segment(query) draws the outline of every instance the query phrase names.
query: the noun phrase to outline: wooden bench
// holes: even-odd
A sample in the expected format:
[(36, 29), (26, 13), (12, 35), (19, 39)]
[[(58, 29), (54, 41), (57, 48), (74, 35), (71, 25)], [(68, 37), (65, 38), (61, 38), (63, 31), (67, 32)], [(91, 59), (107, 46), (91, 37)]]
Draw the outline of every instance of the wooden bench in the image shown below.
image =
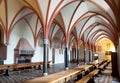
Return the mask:
[(82, 70), (82, 72), (78, 74), (77, 74), (75, 82), (76, 81), (80, 79), (85, 75), (86, 75), (90, 72), (92, 67), (94, 66), (92, 65), (82, 65), (73, 69), (80, 70)]
[[(4, 75), (8, 75), (8, 69), (9, 69), (8, 65), (0, 65), (0, 70), (2, 72), (1, 74), (3, 73)], [(5, 72), (4, 71), (5, 71)], [(4, 73), (3, 72), (4, 72)]]
[[(87, 82), (92, 83), (94, 83), (89, 81), (92, 79), (90, 78), (92, 78), (96, 75), (97, 75), (99, 71), (100, 70), (96, 69), (94, 70), (87, 75), (83, 77), (83, 78), (76, 82), (77, 83), (89, 83)], [(93, 81), (93, 79), (91, 80)]]
[(104, 69), (106, 65), (107, 66), (109, 63), (109, 61), (105, 62), (97, 68), (101, 69)]
[(103, 63), (104, 63), (105, 60), (101, 61), (96, 60), (87, 64), (89, 65), (93, 65), (95, 70), (97, 68)]
[(83, 66), (75, 67), (79, 69), (84, 69), (85, 72), (84, 73), (85, 75), (89, 73), (89, 72), (93, 70), (94, 66), (92, 65), (81, 65)]
[(101, 65), (97, 68), (101, 71), (98, 73), (101, 73), (110, 62), (111, 61), (107, 61), (105, 62)]
[(103, 60), (100, 64), (99, 62), (99, 66), (107, 62), (109, 62), (109, 60)]
[[(25, 63), (15, 64), (10, 64), (0, 65), (0, 71), (5, 71), (3, 70), (7, 71), (4, 73), (7, 75), (9, 75), (9, 71), (10, 69), (15, 70), (19, 70), (19, 71), (27, 69), (34, 67), (36, 68), (38, 66), (39, 69), (42, 69), (43, 62), (33, 62), (29, 63)], [(48, 68), (50, 68), (50, 62), (52, 61), (48, 61), (47, 66), (48, 64)]]

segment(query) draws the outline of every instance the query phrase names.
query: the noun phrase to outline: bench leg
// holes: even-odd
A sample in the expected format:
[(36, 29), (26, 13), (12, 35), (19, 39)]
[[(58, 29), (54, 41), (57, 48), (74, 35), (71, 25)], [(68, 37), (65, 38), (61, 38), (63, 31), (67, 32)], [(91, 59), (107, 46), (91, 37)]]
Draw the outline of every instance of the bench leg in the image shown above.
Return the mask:
[(80, 75), (77, 75), (77, 79), (74, 81), (77, 81), (81, 79), (82, 78), (82, 74), (78, 74)]
[(8, 68), (5, 72), (5, 75), (8, 76), (9, 76), (9, 73)]
[(91, 79), (90, 77), (90, 80), (86, 83), (95, 83), (94, 78), (93, 76)]

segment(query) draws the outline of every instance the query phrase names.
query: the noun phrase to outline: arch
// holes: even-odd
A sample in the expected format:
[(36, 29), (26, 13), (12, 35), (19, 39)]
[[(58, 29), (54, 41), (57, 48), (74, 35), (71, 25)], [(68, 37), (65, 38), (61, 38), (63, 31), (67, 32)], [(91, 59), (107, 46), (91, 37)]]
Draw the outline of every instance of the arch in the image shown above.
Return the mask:
[[(66, 6), (75, 2), (75, 1), (72, 2), (71, 0), (71, 2), (66, 4), (62, 7), (56, 12), (53, 13), (53, 17), (50, 18), (50, 22), (48, 24), (49, 27), (50, 25), (51, 24), (53, 19), (54, 19), (58, 12), (60, 12), (60, 10), (61, 10), (66, 7)], [(99, 13), (99, 15), (103, 16), (105, 18), (113, 25), (115, 25), (116, 28), (117, 28), (115, 24), (112, 19), (108, 13), (107, 14), (109, 18), (109, 19), (105, 16)], [(102, 11), (106, 13), (106, 10), (101, 6), (97, 3), (96, 3), (93, 1), (88, 1), (99, 7)], [(69, 38), (69, 36), (72, 30), (73, 30), (72, 28), (68, 34), (67, 39), (68, 37), (67, 41)], [(94, 12), (97, 13), (99, 12)], [(82, 1), (81, 0), (81, 2), (82, 2)], [(74, 28), (74, 27), (73, 26), (73, 28)], [(116, 31), (117, 31), (118, 30), (116, 30)]]
[[(36, 15), (36, 13), (34, 13), (34, 11), (28, 7), (25, 6), (20, 9), (13, 18), (9, 28), (7, 32), (6, 32), (6, 41), (8, 43), (9, 42), (10, 35), (16, 24), (22, 20), (25, 19), (25, 17), (31, 15), (31, 14), (35, 14)], [(28, 13), (22, 16), (21, 18), (20, 18), (15, 22), (15, 20), (19, 14), (19, 13), (21, 13), (25, 8), (30, 9), (33, 12)], [(28, 22), (25, 22), (28, 23)], [(28, 24), (28, 25), (30, 25)], [(38, 16), (38, 15), (37, 15)], [(39, 18), (39, 17), (38, 17)], [(34, 34), (33, 35), (34, 35)]]
[[(82, 20), (82, 17), (83, 17), (89, 13), (95, 13), (95, 15), (99, 15), (106, 19), (111, 25), (114, 26), (112, 27), (113, 29), (115, 29), (116, 32), (117, 32), (116, 25), (103, 15), (97, 12), (94, 12), (94, 11), (88, 11), (82, 15), (82, 16), (78, 18), (74, 23), (69, 33), (71, 33), (71, 32), (75, 27)], [(113, 27), (114, 27), (114, 28)]]
[(55, 34), (52, 39), (53, 41), (57, 35), (58, 34), (62, 31), (61, 30), (60, 28)]
[[(112, 43), (112, 41), (109, 37), (105, 36), (103, 37), (102, 37), (96, 40), (95, 46), (96, 45), (97, 45), (99, 41), (100, 41), (104, 38), (109, 39)], [(114, 47), (115, 45), (113, 41)]]
[[(108, 0), (104, 0), (108, 5), (113, 12), (115, 16), (116, 20), (118, 15), (119, 16), (117, 11), (120, 11), (118, 10), (117, 10), (117, 6), (116, 6), (114, 1), (111, 1), (111, 2)], [(114, 6), (110, 3), (112, 2), (114, 5)]]
[(59, 23), (58, 21), (57, 23), (56, 19), (53, 23), (56, 23), (59, 27), (62, 32), (63, 32), (63, 33), (65, 37), (65, 32), (63, 28)]
[(89, 41), (90, 47), (93, 46), (94, 46), (95, 42), (94, 40), (98, 38), (99, 36), (104, 35), (109, 36), (107, 37), (111, 38), (111, 42), (112, 40), (114, 43), (114, 41), (109, 34), (110, 33), (102, 33), (97, 36), (94, 38), (95, 34), (101, 31), (97, 31), (94, 33), (90, 35), (93, 35), (91, 39)]
[[(96, 47), (97, 39), (93, 41), (96, 42), (90, 45), (92, 49), (92, 50), (96, 50)], [(103, 36), (105, 37), (101, 37), (100, 40), (104, 38), (108, 38), (109, 40), (108, 36)]]
[[(35, 28), (37, 28), (37, 25), (38, 25), (38, 21), (40, 21), (41, 25), (42, 26), (41, 20), (37, 14), (37, 13), (35, 13), (33, 9), (30, 9), (29, 7), (26, 7), (25, 6), (20, 9), (16, 14), (12, 20), (12, 22), (10, 26), (10, 28), (8, 32), (10, 38), (10, 35), (16, 24), (19, 23), (21, 20), (25, 20), (26, 24), (28, 24), (29, 27), (32, 33), (33, 36), (34, 38), (34, 47), (36, 47), (37, 42), (39, 34), (41, 32), (41, 30), (43, 30), (43, 29), (41, 29), (38, 31), (38, 33), (36, 33), (36, 31), (35, 32), (33, 31), (31, 24), (29, 22), (25, 17), (29, 16), (29, 15), (36, 15), (37, 16), (36, 25)], [(18, 20), (17, 17), (24, 9), (29, 9), (31, 11), (20, 17)], [(40, 27), (43, 28), (43, 27)], [(9, 38), (8, 41), (9, 41)], [(17, 20), (16, 19), (17, 19)], [(16, 20), (16, 21), (15, 21)], [(37, 30), (37, 29), (36, 30)]]
[[(61, 30), (62, 30), (64, 35), (66, 34), (66, 32), (64, 28), (65, 26), (62, 15), (60, 14), (62, 13), (59, 14), (63, 23), (63, 28), (61, 25), (55, 18), (53, 22), (53, 23), (57, 24)], [(50, 26), (50, 28), (51, 28), (51, 27)], [(50, 32), (49, 31), (49, 33), (50, 33)]]
[(72, 31), (71, 38), (69, 40), (69, 48), (71, 44), (71, 42), (72, 42), (76, 43), (77, 46), (77, 41), (78, 42), (76, 37), (74, 33)]
[[(111, 30), (109, 30), (109, 28), (106, 27), (104, 27), (105, 25), (100, 24), (102, 26), (108, 30), (107, 32), (109, 32), (109, 34), (111, 34), (112, 35), (112, 37), (115, 37), (115, 33), (112, 32)], [(90, 27), (91, 28), (91, 30), (90, 29), (86, 37), (87, 37), (87, 39), (88, 39), (90, 32), (93, 30), (92, 28), (95, 28), (95, 26), (97, 26), (96, 24), (93, 27)], [(100, 29), (101, 31), (102, 29)], [(99, 24), (98, 24), (99, 25)], [(87, 30), (87, 29), (86, 29)], [(98, 30), (99, 30), (99, 29)], [(105, 31), (105, 30), (104, 30)], [(85, 32), (84, 32), (85, 33)], [(112, 34), (111, 33), (112, 33)]]
[[(30, 6), (29, 8), (33, 10), (39, 17), (40, 20), (43, 27), (44, 27), (44, 24), (43, 15), (41, 11), (41, 9), (39, 5), (37, 0), (35, 0), (36, 3), (39, 8), (38, 12), (39, 12), (38, 14), (37, 12), (33, 7), (31, 4), (30, 4), (25, 0), (23, 1)], [(31, 7), (32, 8), (30, 8), (30, 7)], [(39, 14), (40, 13), (40, 16)]]
[[(89, 41), (89, 37), (92, 37), (93, 40), (93, 38), (96, 34), (100, 32), (104, 32), (108, 34), (111, 34), (101, 29), (100, 29), (98, 30), (97, 30), (86, 38), (86, 42)], [(113, 39), (113, 35), (112, 34), (108, 36), (112, 36)]]
[[(73, 0), (67, 3), (63, 6), (57, 11), (55, 12), (54, 10), (54, 13), (52, 15), (48, 24), (48, 31), (51, 24), (55, 18), (58, 13), (64, 8), (70, 4), (75, 3), (73, 2), (78, 2), (80, 0)], [(61, 5), (63, 1), (61, 1), (59, 5), (60, 6)], [(82, 2), (82, 1), (81, 0), (81, 2)], [(56, 8), (57, 10), (57, 7)]]
[[(93, 3), (95, 5), (100, 8), (104, 13), (105, 11), (105, 15), (106, 13), (113, 24), (114, 23), (115, 25), (115, 23), (108, 12), (106, 11), (108, 10), (104, 10), (106, 9), (102, 7), (102, 6), (95, 2), (91, 0), (89, 2)], [(113, 11), (112, 10), (112, 12), (113, 12)]]
[(82, 19), (83, 20), (88, 17), (87, 21), (86, 21), (82, 27), (81, 31), (80, 32), (79, 36), (81, 39), (80, 34), (82, 34), (82, 31), (84, 27), (90, 19), (94, 16), (96, 15), (90, 15), (92, 16), (88, 16)]
[[(56, 33), (54, 35), (52, 34), (49, 36), (50, 44), (50, 48), (52, 45), (52, 43), (55, 38), (57, 35), (58, 34), (61, 32), (63, 33), (63, 36), (65, 36), (65, 33), (62, 26), (59, 24), (60, 23), (56, 21), (58, 20), (54, 20), (53, 24), (54, 22), (55, 24), (51, 33), (54, 33), (53, 32), (54, 30), (56, 25), (59, 26), (58, 32), (57, 30)], [(63, 41), (61, 40), (60, 38), (61, 42)], [(49, 33), (50, 35), (50, 30)], [(51, 36), (53, 35), (53, 37)], [(51, 29), (51, 28), (50, 27), (50, 29)]]
[[(105, 33), (102, 33), (95, 37), (95, 36), (98, 32), (101, 32), (101, 30), (96, 31), (95, 33), (92, 34), (91, 36), (92, 37), (89, 42), (91, 42), (92, 41), (92, 43), (95, 43), (93, 42), (93, 39), (95, 39), (104, 34), (104, 35), (107, 35), (107, 36), (112, 38), (111, 36), (113, 36), (108, 33), (109, 33), (102, 30), (103, 32), (105, 32)], [(93, 36), (92, 36), (93, 35)], [(94, 37), (95, 37), (95, 38)]]
[(70, 21), (68, 28), (69, 31), (70, 25), (75, 14), (77, 10), (78, 7), (79, 9), (79, 7), (82, 3), (82, 1), (80, 2), (79, 3), (75, 9), (71, 18)]
[[(72, 1), (66, 4), (62, 7), (56, 12), (54, 12), (49, 23), (49, 27), (52, 21), (58, 13), (59, 12), (68, 5), (73, 3), (77, 1), (77, 0), (76, 1)], [(103, 7), (93, 1), (88, 1), (90, 2), (97, 6), (106, 13), (107, 13), (107, 14), (109, 17), (110, 19), (110, 16)], [(112, 20), (111, 20), (108, 20), (113, 22), (110, 23), (114, 23)], [(81, 0), (81, 2), (82, 2), (82, 1)], [(96, 11), (96, 13), (97, 13), (97, 12)], [(105, 17), (105, 16), (104, 15), (104, 17)]]
[[(108, 27), (108, 26), (98, 22), (95, 22), (85, 29), (84, 32), (82, 32), (83, 29), (84, 28), (84, 26), (82, 28), (81, 32), (80, 32), (81, 34), (79, 34), (80, 39), (83, 33), (88, 30), (88, 28), (94, 28), (95, 26), (101, 25), (104, 26), (104, 28), (108, 29), (110, 32), (113, 33), (113, 34), (117, 32), (113, 31), (114, 30), (114, 27), (112, 27), (112, 29)], [(85, 25), (89, 19), (96, 15), (95, 15), (90, 16), (90, 18), (86, 21)], [(107, 24), (111, 27), (109, 24), (105, 22)], [(112, 29), (113, 29), (113, 30)], [(81, 36), (80, 35), (81, 35)]]
[[(21, 13), (25, 8), (28, 8), (28, 9), (33, 10), (27, 7), (24, 7), (19, 10), (16, 15), (14, 16), (14, 19), (12, 21), (11, 25), (10, 25), (10, 32), (13, 30), (14, 27), (20, 21), (26, 17), (32, 14), (35, 14), (34, 12), (30, 12), (30, 13), (28, 13), (20, 18), (20, 19), (19, 19), (14, 23), (14, 21), (17, 17), (19, 15), (19, 13)], [(13, 23), (14, 23), (14, 24)], [(13, 25), (12, 24), (13, 24)]]
[(108, 39), (112, 42), (114, 46), (116, 46), (114, 42), (107, 36), (102, 36), (104, 37), (101, 37), (95, 40), (95, 46), (97, 46), (100, 40), (102, 40), (104, 38)]
[(104, 36), (103, 37), (99, 35), (95, 38), (94, 39), (92, 43), (94, 44), (94, 47), (96, 45), (97, 41), (97, 39), (98, 41), (100, 37), (100, 39), (107, 38), (109, 39), (115, 44), (111, 37), (110, 38), (108, 34), (100, 34)]

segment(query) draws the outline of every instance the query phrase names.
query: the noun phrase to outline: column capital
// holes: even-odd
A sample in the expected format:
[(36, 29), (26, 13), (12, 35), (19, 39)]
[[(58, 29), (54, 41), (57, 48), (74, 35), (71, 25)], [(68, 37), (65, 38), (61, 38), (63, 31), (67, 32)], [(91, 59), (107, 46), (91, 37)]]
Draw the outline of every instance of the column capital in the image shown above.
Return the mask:
[(65, 47), (68, 48), (68, 44), (66, 44)]
[(49, 44), (49, 40), (48, 39), (44, 39), (43, 42), (45, 44)]
[(78, 49), (81, 47), (77, 46), (77, 50)]

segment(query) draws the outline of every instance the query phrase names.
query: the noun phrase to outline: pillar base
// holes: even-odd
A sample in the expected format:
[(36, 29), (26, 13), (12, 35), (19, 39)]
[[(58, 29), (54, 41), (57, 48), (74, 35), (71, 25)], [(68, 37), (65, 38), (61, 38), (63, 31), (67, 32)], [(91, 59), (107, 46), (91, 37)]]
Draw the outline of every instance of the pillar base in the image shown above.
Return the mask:
[(77, 64), (78, 67), (81, 65)]
[(68, 70), (70, 68), (66, 67), (65, 70)]
[(49, 74), (47, 73), (43, 73), (43, 76), (47, 76)]

